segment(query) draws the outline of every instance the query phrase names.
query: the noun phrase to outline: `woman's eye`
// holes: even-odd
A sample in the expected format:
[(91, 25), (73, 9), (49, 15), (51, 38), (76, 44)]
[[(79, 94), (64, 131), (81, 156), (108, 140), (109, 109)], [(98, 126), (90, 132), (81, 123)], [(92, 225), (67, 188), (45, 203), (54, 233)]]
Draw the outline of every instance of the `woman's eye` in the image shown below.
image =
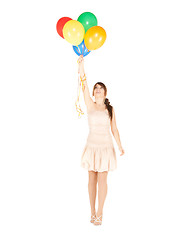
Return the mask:
[[(100, 87), (101, 90), (103, 87)], [(96, 89), (98, 87), (93, 88)]]

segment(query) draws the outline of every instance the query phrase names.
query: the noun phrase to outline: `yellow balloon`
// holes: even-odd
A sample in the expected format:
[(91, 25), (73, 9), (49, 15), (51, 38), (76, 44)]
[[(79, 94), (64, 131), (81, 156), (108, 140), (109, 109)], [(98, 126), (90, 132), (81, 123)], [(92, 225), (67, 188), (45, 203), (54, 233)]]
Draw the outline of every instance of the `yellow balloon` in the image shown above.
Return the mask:
[(85, 30), (83, 26), (79, 21), (75, 20), (70, 20), (64, 25), (63, 30), (63, 35), (65, 39), (66, 40), (73, 45), (79, 45), (83, 40), (85, 34)]
[(102, 27), (98, 26), (94, 26), (87, 30), (87, 31), (85, 35), (84, 41), (85, 45), (88, 50), (95, 50), (101, 47), (104, 43), (106, 39), (106, 32)]

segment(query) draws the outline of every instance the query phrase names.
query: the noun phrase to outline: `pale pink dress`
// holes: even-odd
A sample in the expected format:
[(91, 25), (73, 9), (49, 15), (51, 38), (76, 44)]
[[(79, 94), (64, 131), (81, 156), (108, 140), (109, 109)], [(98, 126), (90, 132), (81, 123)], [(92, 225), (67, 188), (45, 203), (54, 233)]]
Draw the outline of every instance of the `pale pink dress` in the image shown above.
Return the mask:
[(110, 121), (109, 114), (107, 109), (106, 109), (102, 111), (100, 110), (93, 110), (87, 111), (88, 118), (89, 132), (86, 144), (83, 151), (81, 159), (81, 167), (82, 167), (88, 170), (92, 170), (96, 172), (111, 171), (115, 170), (117, 167), (117, 162), (115, 149), (113, 144), (112, 137), (110, 131)]

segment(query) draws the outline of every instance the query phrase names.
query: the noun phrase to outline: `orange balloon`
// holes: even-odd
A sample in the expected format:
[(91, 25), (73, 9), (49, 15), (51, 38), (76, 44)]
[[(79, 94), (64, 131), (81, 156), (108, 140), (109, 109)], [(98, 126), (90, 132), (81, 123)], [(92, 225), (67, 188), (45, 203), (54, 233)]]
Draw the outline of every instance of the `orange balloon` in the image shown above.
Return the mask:
[(95, 50), (101, 47), (104, 43), (106, 39), (106, 32), (102, 27), (98, 26), (94, 26), (90, 28), (89, 28), (86, 33), (85, 36), (84, 41), (85, 45), (88, 50)]

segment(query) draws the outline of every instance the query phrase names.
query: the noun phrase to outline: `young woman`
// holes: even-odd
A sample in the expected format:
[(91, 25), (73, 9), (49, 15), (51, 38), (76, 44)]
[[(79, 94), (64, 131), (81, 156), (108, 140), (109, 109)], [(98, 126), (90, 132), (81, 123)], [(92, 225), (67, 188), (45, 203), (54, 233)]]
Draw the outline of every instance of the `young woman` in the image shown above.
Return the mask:
[[(105, 200), (107, 193), (107, 177), (108, 171), (114, 171), (117, 167), (117, 163), (116, 154), (110, 132), (110, 126), (113, 135), (118, 145), (118, 147), (122, 156), (124, 154), (124, 150), (122, 147), (119, 134), (116, 123), (115, 114), (114, 110), (109, 101), (106, 97), (107, 93), (107, 88), (102, 82), (98, 82), (94, 85), (93, 90), (93, 95), (95, 98), (95, 103), (90, 96), (86, 78), (84, 70), (84, 60), (82, 54), (78, 60), (79, 66), (78, 71), (80, 73), (80, 77), (83, 84), (82, 91), (84, 96), (84, 100), (87, 108), (88, 119), (89, 129), (89, 133), (86, 145), (85, 145), (81, 159), (81, 166), (88, 170), (89, 178), (88, 185), (88, 189), (90, 201), (91, 209), (91, 221), (94, 225), (98, 225), (102, 224), (103, 208)], [(98, 184), (98, 209), (97, 214), (95, 209), (96, 193), (97, 182)]]

